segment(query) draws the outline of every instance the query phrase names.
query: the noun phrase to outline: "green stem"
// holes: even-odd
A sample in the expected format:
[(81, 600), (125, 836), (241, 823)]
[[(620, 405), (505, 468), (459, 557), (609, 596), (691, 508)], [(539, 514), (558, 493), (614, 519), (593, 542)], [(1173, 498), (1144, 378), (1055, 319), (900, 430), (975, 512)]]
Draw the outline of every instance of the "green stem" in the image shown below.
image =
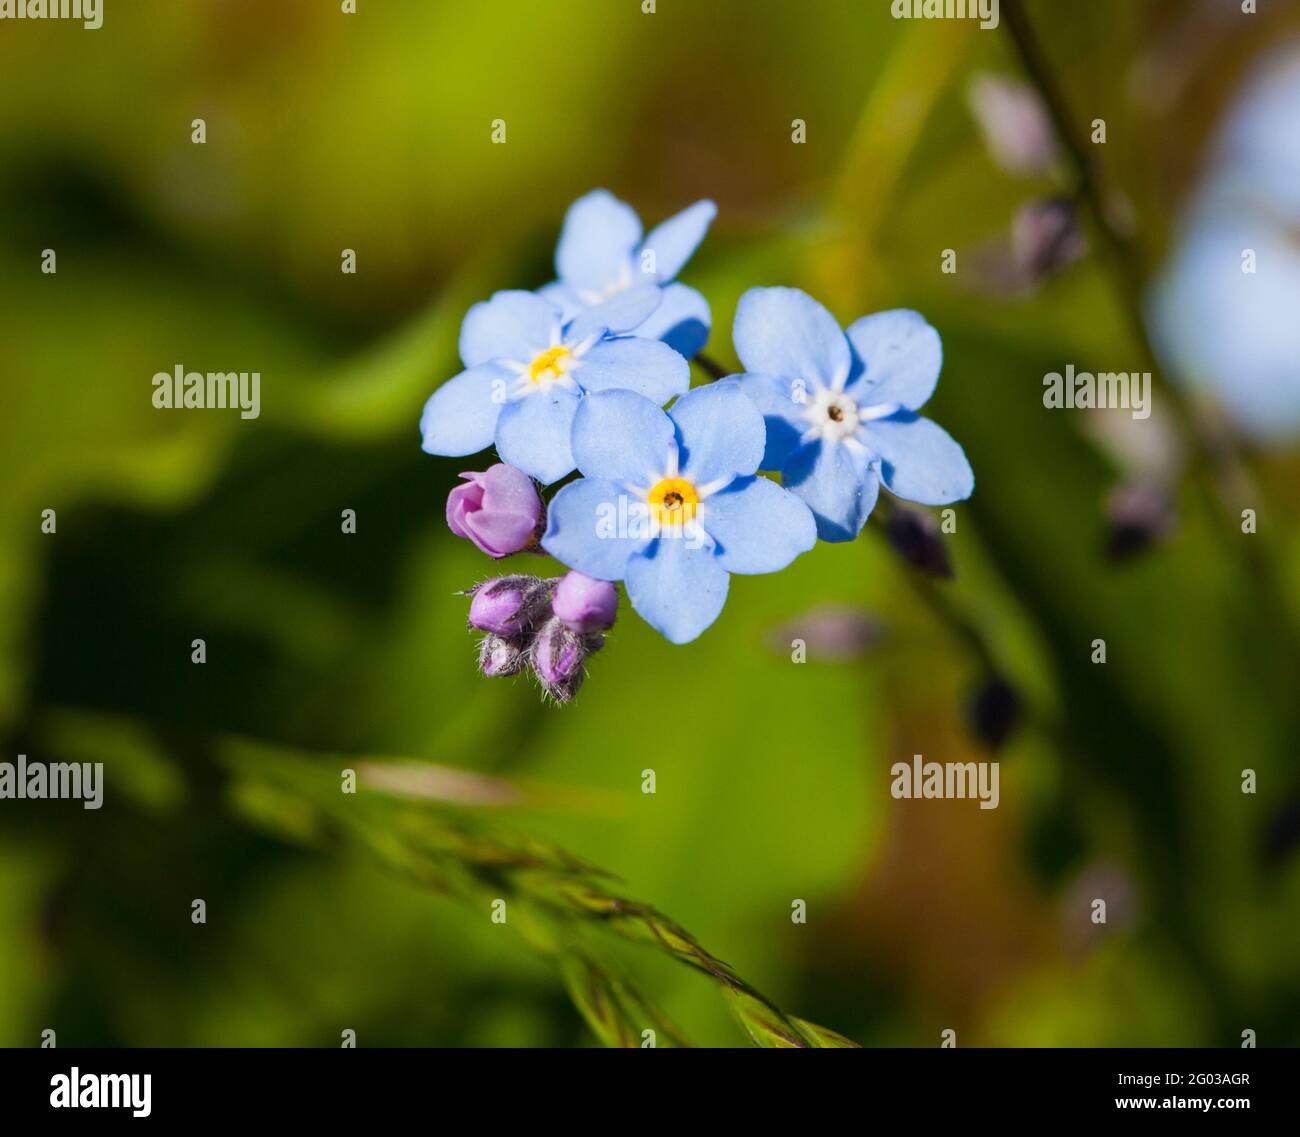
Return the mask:
[(1262, 497), (1230, 440), (1218, 431), (1211, 430), (1178, 383), (1166, 382), (1142, 314), (1146, 282), (1142, 253), (1134, 239), (1118, 225), (1092, 150), (1078, 129), (1077, 121), (1027, 16), (1023, 0), (1004, 0), (1002, 13), (1023, 67), (1042, 99), (1076, 175), (1078, 195), (1090, 212), (1104, 254), (1118, 283), (1121, 304), (1145, 363), (1193, 447), (1191, 480), (1223, 542), (1237, 547), (1265, 602), (1284, 615), (1283, 635), (1286, 639), (1292, 667), (1300, 672), (1300, 639), (1290, 616), (1283, 579), (1264, 541), (1256, 537), (1242, 542), (1237, 511), (1244, 500), (1253, 503), (1261, 513)]

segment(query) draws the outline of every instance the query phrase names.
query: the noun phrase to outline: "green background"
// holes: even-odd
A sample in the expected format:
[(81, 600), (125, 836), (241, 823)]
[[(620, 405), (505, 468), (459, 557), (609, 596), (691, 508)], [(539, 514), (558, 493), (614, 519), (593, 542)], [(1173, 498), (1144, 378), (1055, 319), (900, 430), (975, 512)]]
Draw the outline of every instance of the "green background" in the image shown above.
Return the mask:
[[(104, 761), (108, 791), (97, 813), (70, 802), (0, 802), (0, 1043), (80, 1045), (336, 1045), (346, 1028), (364, 1045), (595, 1045), (563, 982), (579, 941), (700, 1045), (744, 1044), (717, 983), (590, 920), (492, 923), (488, 903), (520, 882), (444, 859), (445, 880), (392, 871), (419, 835), (467, 825), (490, 841), (539, 837), (617, 875), (616, 892), (653, 904), (787, 1012), (869, 1045), (960, 1046), (1236, 1046), (1249, 1028), (1263, 1045), (1300, 1044), (1300, 732), (1289, 636), (1300, 579), (1296, 451), (1250, 454), (1251, 471), (1269, 502), (1258, 537), (1280, 564), (1289, 609), (1262, 597), (1239, 552), (1184, 485), (1172, 536), (1128, 565), (1106, 560), (1103, 502), (1124, 472), (1081, 413), (1045, 411), (1040, 381), (1054, 369), (1140, 370), (1113, 273), (1093, 255), (1025, 298), (991, 295), (974, 269), (1023, 204), (1061, 185), (1008, 177), (989, 157), (966, 101), (973, 74), (1018, 71), (1006, 27), (891, 20), (885, 0), (660, 0), (651, 15), (635, 0), (360, 1), (354, 16), (332, 1), (105, 2), (104, 25), (0, 23), (0, 719), (5, 759)], [(844, 321), (884, 307), (918, 307), (944, 336), (945, 370), (929, 412), (964, 444), (978, 479), (949, 542), (957, 577), (941, 594), (982, 635), (1028, 711), (1001, 753), (1001, 807), (891, 799), (889, 765), (902, 759), (987, 760), (962, 711), (984, 676), (979, 658), (927, 604), (873, 522), (855, 543), (819, 546), (780, 575), (734, 579), (724, 616), (694, 644), (671, 647), (625, 607), (575, 704), (545, 707), (528, 681), (480, 679), (458, 591), (493, 568), (445, 527), (442, 504), (458, 473), (487, 460), (437, 460), (419, 451), (418, 414), (430, 391), (457, 370), (456, 337), (466, 306), (498, 289), (543, 285), (565, 207), (597, 185), (633, 203), (649, 226), (703, 196), (719, 203), (713, 230), (682, 276), (713, 304), (712, 355), (735, 367), (729, 332), (738, 295), (754, 284), (805, 287)], [(1056, 74), (1084, 118), (1108, 120), (1103, 174), (1133, 202), (1147, 272), (1159, 265), (1216, 115), (1284, 23), (1270, 15), (1226, 21), (1210, 56), (1187, 47), (1190, 4), (1107, 1), (1030, 6)], [(508, 803), (415, 805), (400, 829), (378, 802), (361, 837), (328, 815), (378, 795), (337, 795), (338, 769), (390, 757), (486, 773), (516, 788)], [(260, 371), (262, 416), (154, 410), (150, 377), (179, 364), (197, 371)], [(881, 632), (861, 660), (791, 662), (788, 627), (827, 603), (860, 609)], [(1090, 922), (1095, 897), (1109, 900), (1105, 927)], [(57, 250), (57, 275), (39, 272), (43, 249)], [(207, 144), (191, 144), (193, 118), (207, 119)], [(939, 272), (945, 248), (958, 250), (958, 273)]]

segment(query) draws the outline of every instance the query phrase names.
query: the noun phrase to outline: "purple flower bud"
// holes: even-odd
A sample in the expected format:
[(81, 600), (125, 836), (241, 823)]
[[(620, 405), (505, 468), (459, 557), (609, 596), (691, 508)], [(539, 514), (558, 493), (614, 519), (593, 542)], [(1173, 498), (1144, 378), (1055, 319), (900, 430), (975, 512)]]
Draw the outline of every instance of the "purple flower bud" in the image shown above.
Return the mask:
[(1016, 687), (999, 675), (992, 675), (969, 698), (966, 705), (966, 715), (969, 726), (977, 738), (992, 750), (999, 750), (1023, 719), (1024, 702)]
[(775, 629), (769, 634), (769, 642), (773, 650), (783, 654), (791, 652), (797, 641), (801, 641), (807, 658), (820, 662), (848, 663), (861, 659), (875, 646), (882, 634), (879, 624), (863, 610), (844, 605), (825, 605), (808, 610), (793, 621)]
[(1300, 799), (1294, 798), (1282, 807), (1271, 819), (1264, 834), (1263, 847), (1264, 858), (1269, 865), (1280, 866), (1300, 845)]
[(513, 575), (485, 581), (468, 592), (472, 597), (469, 614), (469, 626), (501, 636), (514, 636), (526, 631), (549, 613), (549, 584), (539, 578), (523, 575)]
[(975, 77), (969, 88), (969, 104), (993, 158), (1007, 172), (1014, 175), (1035, 177), (1050, 174), (1060, 161), (1060, 146), (1048, 109), (1036, 91), (1026, 83), (999, 75), (984, 73)]
[(487, 677), (496, 677), (516, 674), (523, 669), (527, 662), (527, 654), (523, 646), (514, 640), (490, 633), (483, 637), (479, 645), (479, 663), (482, 674)]
[(1158, 485), (1142, 483), (1123, 484), (1112, 492), (1106, 504), (1106, 515), (1108, 526), (1106, 553), (1112, 560), (1121, 561), (1135, 557), (1163, 539), (1176, 523), (1173, 505), (1168, 492)]
[(531, 648), (531, 659), (534, 673), (547, 693), (560, 702), (568, 702), (575, 696), (585, 677), (585, 658), (603, 646), (603, 637), (599, 635), (583, 635), (574, 632), (558, 618), (551, 618), (538, 632)]
[(1067, 199), (1055, 198), (1030, 202), (1020, 208), (1013, 219), (1011, 233), (1011, 247), (1013, 260), (1023, 275), (1026, 285), (1030, 287), (1040, 284), (1081, 258), (1087, 252), (1087, 240), (1080, 225), (1075, 205)]
[(574, 632), (583, 633), (601, 632), (610, 628), (615, 621), (618, 599), (614, 585), (606, 581), (593, 579), (577, 571), (570, 571), (557, 583), (552, 599), (552, 608), (555, 615)]
[(482, 473), (468, 472), (459, 475), (468, 481), (454, 488), (448, 496), (446, 514), (448, 527), (458, 536), (470, 539), (484, 552), (497, 559), (532, 547), (544, 516), (544, 508), (532, 479), (513, 466), (498, 463)]

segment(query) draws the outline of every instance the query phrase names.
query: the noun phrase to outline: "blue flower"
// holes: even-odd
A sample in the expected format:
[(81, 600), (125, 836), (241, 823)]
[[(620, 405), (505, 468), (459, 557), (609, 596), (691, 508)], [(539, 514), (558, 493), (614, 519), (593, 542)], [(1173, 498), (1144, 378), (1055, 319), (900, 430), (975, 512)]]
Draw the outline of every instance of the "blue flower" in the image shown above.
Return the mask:
[(754, 574), (778, 571), (816, 543), (815, 523), (806, 505), (774, 482), (755, 475), (765, 448), (762, 416), (734, 382), (723, 382), (689, 391), (666, 413), (649, 400), (629, 391), (609, 391), (584, 398), (573, 423), (573, 453), (585, 477), (562, 488), (551, 502), (543, 548), (566, 565), (597, 580), (624, 581), (632, 607), (672, 643), (692, 641), (716, 619), (724, 605), (731, 573)]
[(689, 388), (689, 365), (666, 344), (650, 339), (613, 334), (641, 322), (658, 304), (658, 289), (644, 286), (629, 290), (597, 312), (585, 312), (567, 323), (559, 307), (527, 291), (503, 291), (469, 309), (461, 328), (459, 350), (466, 369), (442, 385), (427, 401), (421, 418), (422, 448), (433, 455), (460, 456), (476, 453), (494, 443), (502, 460), (548, 485), (572, 471), (575, 465), (570, 446), (571, 425), (584, 393), (626, 388), (661, 404)]
[(1215, 161), (1180, 225), (1172, 258), (1154, 284), (1146, 307), (1155, 347), (1175, 379), (1210, 388), (1237, 427), (1261, 443), (1277, 445), (1300, 435), (1300, 321), (1296, 320), (1300, 282), (1300, 162), (1300, 45), (1293, 43), (1266, 64), (1238, 98), (1217, 133), (1212, 151)]
[(748, 374), (739, 377), (742, 389), (765, 415), (768, 436), (761, 469), (782, 471), (783, 484), (806, 502), (816, 518), (819, 537), (828, 541), (849, 541), (860, 532), (877, 499), (880, 480), (896, 496), (933, 506), (965, 499), (974, 489), (974, 475), (962, 449), (940, 426), (916, 413), (934, 391), (943, 357), (938, 333), (917, 313), (909, 310), (887, 311), (858, 319), (844, 333), (824, 306), (793, 288), (752, 288), (740, 298), (733, 333), (736, 350)]
[(674, 280), (702, 240), (717, 211), (713, 201), (701, 200), (659, 225), (642, 241), (642, 225), (635, 211), (604, 189), (592, 191), (575, 202), (568, 211), (554, 258), (559, 279), (539, 292), (556, 303), (571, 317), (588, 308), (597, 307), (637, 285), (651, 284), (661, 292), (662, 302), (658, 309), (634, 330), (640, 337), (662, 340), (689, 359), (706, 344), (711, 324), (710, 306), (700, 293)]

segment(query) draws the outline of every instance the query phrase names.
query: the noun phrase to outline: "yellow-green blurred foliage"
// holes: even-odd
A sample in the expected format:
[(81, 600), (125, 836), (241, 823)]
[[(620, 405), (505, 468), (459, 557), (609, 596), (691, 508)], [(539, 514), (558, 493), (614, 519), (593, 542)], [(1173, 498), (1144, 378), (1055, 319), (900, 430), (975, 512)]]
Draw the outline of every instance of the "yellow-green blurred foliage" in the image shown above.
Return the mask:
[[(1074, 415), (1042, 409), (1041, 376), (1065, 365), (1137, 368), (1136, 349), (1107, 264), (1093, 254), (1031, 296), (1008, 300), (977, 285), (979, 252), (1003, 241), (1018, 206), (1055, 188), (1002, 174), (985, 151), (965, 98), (972, 75), (1018, 68), (1004, 29), (890, 19), (886, 0), (659, 0), (652, 15), (636, 0), (361, 0), (351, 16), (332, 0), (106, 0), (104, 26), (0, 24), (0, 714), (5, 754), (107, 763), (106, 805), (0, 802), (0, 1044), (33, 1046), (48, 1026), (64, 1045), (335, 1045), (346, 1027), (368, 1044), (592, 1045), (552, 958), (476, 902), (456, 902), (395, 875), (350, 845), (301, 846), (242, 811), (221, 751), (233, 734), (311, 755), (400, 756), (489, 773), (530, 788), (517, 806), (481, 807), (510, 830), (540, 836), (621, 877), (620, 891), (655, 904), (786, 1010), (869, 1044), (933, 1045), (951, 1027), (963, 1045), (1236, 1045), (1247, 1027), (1266, 1045), (1300, 1041), (1297, 719), (1280, 624), (1192, 495), (1171, 538), (1128, 566), (1105, 560), (1102, 503), (1121, 472)], [(729, 331), (737, 297), (753, 284), (806, 287), (846, 322), (872, 309), (918, 307), (944, 336), (945, 366), (933, 412), (967, 448), (978, 482), (950, 544), (958, 575), (943, 593), (983, 633), (1032, 712), (1001, 754), (1002, 806), (891, 800), (889, 766), (918, 752), (941, 761), (988, 759), (962, 720), (980, 662), (917, 597), (873, 521), (858, 542), (819, 548), (776, 577), (735, 577), (724, 616), (695, 644), (671, 647), (626, 609), (572, 707), (543, 707), (526, 681), (480, 679), (458, 591), (493, 569), (444, 527), (441, 507), (463, 461), (422, 455), (416, 424), (425, 397), (454, 371), (462, 312), (497, 289), (543, 285), (565, 206), (598, 185), (633, 203), (649, 225), (703, 196), (718, 201), (719, 219), (683, 276), (713, 303), (712, 355), (735, 366)], [(1108, 120), (1105, 173), (1131, 200), (1149, 270), (1158, 264), (1214, 116), (1282, 22), (1264, 15), (1221, 36), (1212, 59), (1187, 39), (1190, 4), (1107, 0), (1030, 6), (1061, 81), (1086, 117)], [(698, 1044), (741, 1043), (715, 986), (648, 947), (610, 943), (610, 958)], [(772, 630), (827, 602), (860, 606), (885, 632), (861, 662), (793, 664)], [(262, 417), (153, 409), (151, 375), (176, 367), (261, 372)], [(1259, 456), (1274, 535), (1296, 531), (1296, 457)], [(1089, 921), (1094, 896), (1112, 897), (1104, 929)], [(208, 925), (190, 924), (192, 898), (208, 900)], [(1242, 768), (1258, 771), (1259, 794), (1240, 793)], [(208, 663), (189, 663), (193, 638), (207, 640)], [(1088, 661), (1097, 637), (1109, 644), (1105, 667)], [(340, 533), (341, 510), (357, 511), (357, 534)], [(340, 273), (341, 250), (356, 250), (358, 273)], [(57, 250), (57, 275), (39, 272), (45, 248)]]

